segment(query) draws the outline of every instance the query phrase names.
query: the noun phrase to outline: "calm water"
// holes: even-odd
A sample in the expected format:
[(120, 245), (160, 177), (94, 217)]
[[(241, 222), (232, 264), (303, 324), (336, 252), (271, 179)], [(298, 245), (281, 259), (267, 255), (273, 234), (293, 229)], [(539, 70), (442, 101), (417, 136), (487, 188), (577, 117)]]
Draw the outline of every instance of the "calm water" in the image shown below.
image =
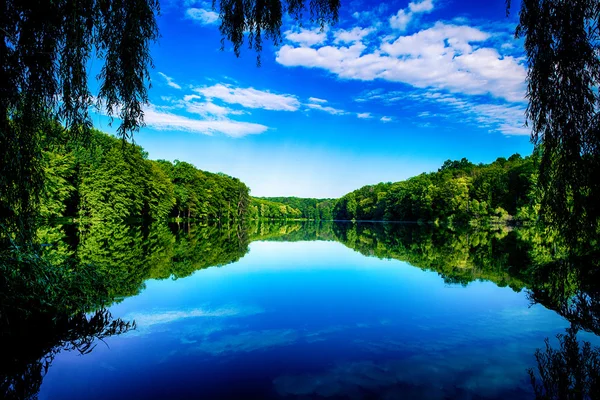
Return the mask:
[[(337, 241), (286, 241), (285, 236), (277, 241), (252, 241), (239, 260), (223, 266), (198, 270), (183, 278), (149, 279), (139, 292), (109, 307), (113, 316), (136, 321), (137, 329), (98, 342), (90, 354), (64, 351), (57, 355), (43, 381), (39, 399), (279, 399), (345, 398), (356, 399), (531, 399), (532, 395), (527, 369), (535, 366), (534, 351), (544, 345), (544, 339), (564, 332), (569, 322), (540, 304), (531, 306), (524, 289), (520, 292), (486, 280), (475, 280), (467, 284), (451, 284), (437, 272), (424, 270), (399, 260), (367, 257)], [(599, 342), (586, 333), (585, 339)]]

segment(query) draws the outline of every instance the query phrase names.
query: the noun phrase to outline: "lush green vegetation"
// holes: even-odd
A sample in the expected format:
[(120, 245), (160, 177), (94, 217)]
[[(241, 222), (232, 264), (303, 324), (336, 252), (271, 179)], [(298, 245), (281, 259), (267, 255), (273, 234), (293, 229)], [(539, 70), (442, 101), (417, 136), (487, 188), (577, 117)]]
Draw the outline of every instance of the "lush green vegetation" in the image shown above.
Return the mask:
[(335, 199), (321, 199), (309, 198), (287, 197), (269, 197), (267, 198), (259, 198), (260, 200), (264, 200), (282, 204), (289, 206), (301, 212), (301, 218), (309, 220), (333, 220), (332, 210), (335, 203)]
[(181, 218), (225, 222), (250, 219), (313, 220), (377, 220), (439, 222), (449, 224), (464, 224), (470, 221), (506, 221), (510, 219), (529, 220), (537, 216), (536, 196), (534, 192), (535, 164), (533, 155), (525, 158), (515, 154), (508, 159), (500, 158), (490, 164), (475, 165), (464, 159), (460, 161), (448, 161), (435, 173), (423, 174), (401, 182), (365, 186), (338, 199), (319, 199), (290, 197), (252, 198), (246, 185), (237, 179), (221, 173), (212, 173), (200, 170), (189, 163), (180, 161), (149, 160), (142, 148), (97, 131), (92, 132), (90, 144), (85, 148), (71, 144), (62, 130), (55, 130), (60, 133), (55, 137), (48, 135), (42, 154), (45, 177), (41, 199), (40, 213), (44, 218), (72, 217), (93, 221), (121, 221), (132, 218), (160, 221), (170, 218)]
[(474, 220), (506, 221), (515, 217), (522, 219), (535, 218), (535, 198), (534, 194), (535, 172), (534, 156), (522, 157), (516, 153), (508, 159), (500, 158), (490, 164), (482, 164), (476, 165), (463, 158), (459, 161), (447, 160), (438, 171), (433, 173), (425, 173), (401, 182), (369, 185), (345, 195), (336, 202), (333, 211), (333, 218), (337, 220), (373, 220), (439, 222), (451, 224), (468, 222)]
[(96, 130), (92, 131), (89, 144), (86, 148), (69, 143), (67, 134), (59, 128), (47, 134), (43, 151), (42, 167), (45, 177), (41, 193), (40, 214), (45, 219), (68, 217), (91, 221), (122, 221), (133, 218), (161, 221), (171, 218), (197, 219), (222, 223), (248, 219), (291, 219), (330, 220), (333, 200), (286, 198), (250, 198), (248, 187), (238, 179), (221, 173), (212, 173), (200, 170), (189, 163), (177, 160), (173, 163), (163, 160), (149, 160), (141, 147), (127, 143)]
[(221, 221), (245, 218), (250, 201), (248, 187), (237, 179), (223, 174), (216, 174), (199, 170), (189, 163), (177, 161), (173, 163), (162, 160), (157, 161), (149, 160), (141, 147), (127, 143), (98, 131), (93, 131), (90, 145), (85, 148), (71, 145), (68, 140), (61, 140), (64, 136), (50, 140), (43, 151), (43, 166), (46, 177), (41, 202), (41, 215), (46, 218), (73, 217), (95, 221), (119, 221), (138, 217), (153, 220), (163, 220), (169, 217), (181, 217)]

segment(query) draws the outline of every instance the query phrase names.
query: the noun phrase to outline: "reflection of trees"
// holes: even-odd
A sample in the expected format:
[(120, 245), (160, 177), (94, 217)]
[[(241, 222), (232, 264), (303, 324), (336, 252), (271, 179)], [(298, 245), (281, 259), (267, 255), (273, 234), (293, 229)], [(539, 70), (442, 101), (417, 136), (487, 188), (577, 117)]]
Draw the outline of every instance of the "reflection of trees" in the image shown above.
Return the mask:
[(598, 254), (590, 254), (583, 257), (577, 256), (570, 256), (539, 267), (536, 271), (536, 278), (530, 292), (530, 298), (533, 303), (540, 303), (555, 311), (568, 320), (575, 329), (580, 329), (600, 335), (600, 288), (598, 284), (600, 280), (600, 258)]
[(248, 227), (249, 235), (252, 241), (261, 240), (295, 242), (293, 241), (335, 240), (333, 229), (334, 223), (330, 221), (295, 221), (289, 222), (278, 220), (271, 221), (259, 220), (254, 220), (249, 223)]
[(559, 345), (555, 350), (546, 338), (544, 350), (538, 349), (535, 354), (538, 368), (528, 370), (537, 399), (600, 399), (600, 348), (595, 348), (588, 342), (578, 340), (577, 335), (581, 330), (600, 335), (600, 288), (598, 284), (600, 276), (600, 250), (587, 247), (580, 249), (574, 249), (559, 238), (555, 232), (535, 229), (524, 231), (523, 237), (530, 245), (532, 283), (528, 294), (532, 303), (539, 303), (556, 312), (570, 322), (570, 326), (565, 333), (557, 336)]
[[(564, 393), (578, 393), (579, 387), (596, 388), (598, 368), (598, 352), (585, 343), (577, 343), (576, 332), (582, 330), (599, 334), (600, 290), (597, 286), (600, 257), (595, 253), (574, 257), (551, 234), (531, 228), (513, 231), (472, 229), (455, 230), (439, 229), (427, 225), (382, 223), (336, 223), (321, 221), (253, 221), (245, 225), (169, 225), (158, 223), (146, 226), (109, 222), (84, 226), (53, 227), (41, 229), (38, 233), (43, 259), (19, 260), (19, 265), (30, 265), (29, 269), (13, 275), (0, 275), (0, 327), (3, 339), (0, 345), (0, 394), (12, 399), (35, 396), (54, 356), (63, 349), (90, 352), (97, 340), (132, 329), (132, 324), (113, 318), (102, 307), (142, 291), (146, 279), (184, 278), (203, 268), (226, 265), (240, 259), (247, 253), (249, 243), (254, 240), (294, 241), (311, 240), (336, 240), (367, 256), (401, 260), (421, 269), (435, 271), (448, 283), (465, 285), (476, 280), (487, 280), (517, 290), (527, 289), (531, 300), (552, 309), (570, 321), (572, 329), (559, 338), (560, 347), (555, 350), (548, 346), (536, 353), (538, 364), (537, 373), (531, 372), (538, 398), (587, 398), (583, 397), (560, 397)], [(39, 262), (51, 263), (52, 267), (43, 270), (54, 271), (42, 285), (32, 286)], [(11, 257), (1, 252), (3, 271), (12, 271)], [(36, 300), (48, 297), (58, 299), (51, 309)], [(49, 291), (42, 296), (32, 288)], [(584, 376), (588, 383), (574, 384)], [(563, 388), (570, 388), (571, 392), (562, 392)]]
[(334, 225), (336, 237), (340, 242), (364, 255), (404, 261), (424, 270), (436, 271), (449, 283), (465, 285), (476, 280), (489, 280), (500, 286), (509, 286), (514, 290), (522, 290), (526, 285), (527, 277), (525, 273), (528, 261), (526, 250), (519, 242), (514, 232), (467, 229), (462, 231), (452, 231), (414, 224), (375, 223), (353, 224), (346, 223)]
[(98, 340), (123, 333), (135, 327), (134, 323), (113, 318), (104, 307), (125, 297), (137, 294), (142, 290), (147, 279), (179, 278), (187, 276), (199, 269), (217, 265), (223, 265), (239, 260), (248, 250), (248, 234), (245, 228), (238, 226), (211, 227), (207, 226), (187, 226), (174, 232), (166, 224), (131, 225), (115, 222), (104, 222), (87, 226), (51, 227), (40, 229), (38, 239), (42, 244), (40, 252), (42, 256), (10, 250), (0, 251), (0, 335), (0, 397), (11, 399), (35, 398), (54, 357), (63, 350), (74, 351), (85, 354), (93, 350)]
[(238, 260), (248, 252), (248, 235), (246, 229), (240, 225), (226, 226), (187, 225), (184, 229), (178, 229), (168, 276), (163, 273), (163, 277), (173, 276), (175, 278), (182, 278), (190, 275), (197, 270), (213, 266), (220, 266), (232, 263)]
[(600, 398), (600, 348), (593, 348), (589, 342), (579, 342), (577, 338), (577, 328), (567, 328), (567, 334), (558, 334), (559, 348), (553, 350), (547, 338), (545, 342), (545, 349), (536, 351), (535, 356), (537, 363), (537, 374), (533, 368), (529, 370), (531, 382), (537, 399), (542, 400), (565, 400), (596, 399)]
[(2, 326), (2, 340), (0, 344), (0, 396), (6, 399), (26, 399), (35, 398), (41, 386), (43, 379), (56, 355), (62, 351), (76, 351), (83, 355), (92, 351), (98, 342), (108, 337), (121, 334), (135, 328), (135, 324), (112, 318), (111, 314), (106, 309), (101, 309), (89, 316), (82, 312), (71, 316), (41, 315), (31, 316), (23, 320), (17, 321), (9, 326)]
[(55, 355), (65, 349), (85, 353), (92, 350), (97, 340), (125, 332), (134, 326), (130, 323), (113, 319), (109, 312), (102, 308), (110, 299), (109, 282), (101, 270), (75, 261), (74, 253), (67, 241), (59, 240), (65, 238), (65, 232), (60, 227), (38, 231), (38, 237), (42, 244), (37, 251), (23, 251), (17, 247), (4, 248), (0, 250), (0, 363), (0, 395), (10, 399), (35, 398), (44, 377)]

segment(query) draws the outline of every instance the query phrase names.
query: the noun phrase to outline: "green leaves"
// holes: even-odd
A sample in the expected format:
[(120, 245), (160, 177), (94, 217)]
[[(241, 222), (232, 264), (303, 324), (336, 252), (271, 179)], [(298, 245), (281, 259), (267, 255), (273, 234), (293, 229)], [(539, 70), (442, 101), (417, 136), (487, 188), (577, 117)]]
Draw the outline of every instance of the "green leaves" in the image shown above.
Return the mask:
[(337, 200), (333, 209), (333, 219), (342, 220), (372, 220), (438, 222), (457, 224), (465, 224), (472, 220), (483, 219), (505, 220), (517, 214), (525, 218), (535, 217), (529, 213), (517, 211), (533, 204), (537, 200), (533, 193), (534, 177), (534, 163), (531, 157), (522, 158), (518, 155), (514, 155), (508, 160), (501, 158), (488, 165), (474, 165), (464, 158), (459, 161), (448, 160), (436, 173), (422, 174), (401, 182), (365, 186), (348, 194)]
[(585, 236), (597, 239), (600, 214), (600, 122), (598, 110), (600, 95), (597, 89), (600, 82), (600, 2), (593, 0), (570, 1), (554, 0), (543, 1), (525, 0), (521, 2), (520, 21), (515, 35), (523, 38), (529, 67), (527, 93), (528, 101), (527, 118), (532, 130), (532, 139), (541, 155), (538, 183), (542, 193), (542, 205), (540, 212), (545, 221), (561, 229), (562, 233), (574, 244)]
[[(7, 222), (6, 228), (22, 237), (24, 242), (32, 238), (38, 209), (40, 193), (44, 188), (41, 164), (43, 144), (42, 137), (49, 124), (62, 125), (69, 129), (69, 140), (89, 139), (92, 123), (89, 114), (90, 106), (95, 102), (99, 109), (122, 120), (117, 130), (121, 137), (128, 138), (143, 124), (142, 105), (147, 102), (147, 88), (149, 84), (149, 69), (152, 65), (149, 49), (158, 36), (156, 18), (159, 8), (157, 0), (93, 0), (71, 1), (62, 0), (41, 2), (11, 1), (3, 3), (0, 22), (0, 90), (2, 97), (0, 104), (0, 211), (0, 219)], [(100, 88), (94, 99), (88, 87), (89, 63), (92, 58), (101, 63)], [(57, 209), (45, 209), (46, 214), (54, 215)]]

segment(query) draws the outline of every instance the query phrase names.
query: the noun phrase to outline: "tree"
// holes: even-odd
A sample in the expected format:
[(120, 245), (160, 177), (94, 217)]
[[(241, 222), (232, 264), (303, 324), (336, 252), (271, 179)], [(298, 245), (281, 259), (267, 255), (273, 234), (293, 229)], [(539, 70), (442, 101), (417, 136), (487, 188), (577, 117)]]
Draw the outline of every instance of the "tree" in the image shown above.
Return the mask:
[[(305, 0), (288, 0), (284, 2), (280, 0), (265, 1), (259, 0), (218, 0), (219, 16), (221, 20), (220, 31), (222, 35), (222, 49), (226, 40), (231, 41), (236, 56), (240, 56), (240, 49), (244, 42), (244, 36), (248, 34), (249, 48), (256, 50), (258, 54), (257, 63), (260, 64), (260, 53), (262, 49), (263, 37), (272, 40), (276, 46), (281, 42), (281, 29), (283, 16), (286, 11), (296, 22), (302, 18), (305, 7)], [(328, 23), (335, 23), (338, 19), (338, 12), (340, 5), (340, 0), (310, 0), (309, 5), (311, 21), (317, 23), (322, 28)], [(217, 8), (217, 0), (213, 0), (213, 8)]]
[[(89, 115), (89, 107), (95, 104), (98, 110), (121, 121), (117, 131), (124, 140), (131, 139), (143, 124), (143, 105), (148, 102), (149, 69), (152, 65), (149, 45), (159, 37), (156, 17), (160, 9), (158, 0), (64, 0), (35, 2), (27, 0), (15, 1), (9, 0), (0, 4), (0, 219), (8, 232), (19, 233), (24, 242), (33, 237), (40, 193), (44, 188), (42, 158), (41, 133), (48, 122), (58, 121), (68, 129), (72, 139), (87, 139), (92, 125)], [(284, 12), (299, 20), (305, 7), (305, 0), (265, 1), (220, 0), (218, 6), (221, 22), (222, 42), (229, 39), (237, 56), (247, 34), (251, 49), (261, 52), (263, 37), (279, 43)], [(323, 27), (328, 22), (337, 22), (340, 0), (309, 0), (310, 19)], [(101, 64), (98, 93), (93, 96), (88, 85), (90, 59), (97, 59)]]
[(541, 214), (548, 221), (558, 226), (568, 239), (582, 236), (596, 236), (598, 232), (598, 220), (600, 216), (600, 116), (597, 109), (600, 104), (600, 94), (597, 89), (600, 81), (600, 4), (597, 0), (522, 0), (516, 36), (524, 38), (529, 68), (527, 94), (529, 102), (526, 115), (532, 130), (532, 140), (542, 153), (539, 171), (539, 184), (543, 193)]
[(49, 121), (60, 121), (75, 136), (87, 137), (92, 126), (88, 110), (94, 101), (88, 86), (88, 65), (91, 58), (100, 58), (103, 62), (99, 75), (99, 91), (95, 98), (96, 106), (111, 116), (117, 116), (121, 121), (118, 131), (123, 138), (130, 137), (143, 123), (142, 105), (147, 101), (147, 87), (151, 62), (149, 45), (159, 37), (156, 18), (159, 8), (158, 0), (96, 0), (74, 1), (63, 0), (38, 2), (24, 1), (4, 1), (0, 9), (0, 149), (0, 219), (7, 222), (9, 231), (21, 233), (25, 239), (32, 236), (39, 194), (43, 187), (42, 159), (40, 141), (42, 131)]

